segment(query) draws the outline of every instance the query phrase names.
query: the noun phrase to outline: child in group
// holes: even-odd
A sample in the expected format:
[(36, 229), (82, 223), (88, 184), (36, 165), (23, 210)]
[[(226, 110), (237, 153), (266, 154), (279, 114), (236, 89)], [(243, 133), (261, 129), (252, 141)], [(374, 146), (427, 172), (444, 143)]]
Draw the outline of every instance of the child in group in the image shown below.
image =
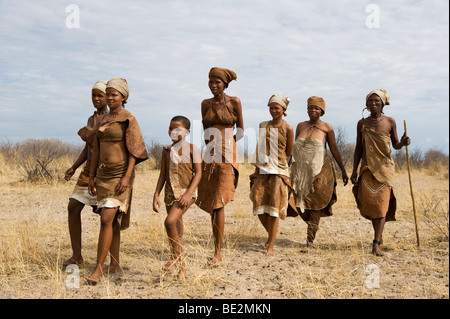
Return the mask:
[(167, 214), (165, 221), (165, 226), (171, 247), (172, 257), (162, 268), (166, 271), (173, 270), (177, 265), (179, 269), (177, 280), (183, 279), (186, 275), (183, 247), (183, 223), (182, 216), (195, 201), (197, 197), (197, 187), (201, 177), (201, 159), (200, 154), (196, 146), (187, 142), (185, 138), (190, 133), (190, 120), (183, 116), (176, 116), (171, 120), (168, 133), (173, 143), (169, 146), (163, 147), (160, 173), (153, 199), (153, 210), (159, 214), (160, 204), (159, 195), (164, 185), (165, 191), (164, 201), (166, 206)]
[(294, 141), (294, 132), (292, 127), (283, 120), (283, 116), (290, 101), (289, 98), (275, 94), (269, 100), (268, 105), (272, 120), (263, 122), (259, 125), (260, 131), (256, 154), (255, 172), (250, 177), (250, 198), (253, 203), (253, 213), (257, 216), (268, 233), (268, 239), (265, 245), (267, 249), (266, 256), (274, 256), (274, 242), (278, 226), (279, 218), (284, 219), (287, 214), (288, 204), (291, 187), (288, 159), (292, 153)]

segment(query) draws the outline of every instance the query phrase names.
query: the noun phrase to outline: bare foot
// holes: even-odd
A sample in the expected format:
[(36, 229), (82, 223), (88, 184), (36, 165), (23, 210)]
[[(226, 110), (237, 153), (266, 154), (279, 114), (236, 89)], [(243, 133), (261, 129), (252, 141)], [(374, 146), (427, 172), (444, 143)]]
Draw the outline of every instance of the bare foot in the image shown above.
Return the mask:
[(119, 264), (111, 265), (112, 264), (103, 266), (103, 273), (117, 273), (122, 272), (122, 269)]
[(377, 256), (384, 256), (384, 254), (381, 250), (377, 244), (373, 244), (372, 254), (373, 254)]
[(311, 242), (307, 241), (306, 246), (309, 248), (316, 249), (316, 246)]
[(376, 241), (376, 240), (373, 241), (372, 254), (373, 254), (377, 256), (384, 256), (384, 253), (381, 251), (380, 246), (381, 242)]
[(176, 260), (171, 260), (169, 261), (164, 265), (162, 267), (163, 270), (168, 272), (173, 271), (176, 267)]
[(274, 251), (273, 247), (268, 246), (267, 249), (266, 256), (274, 256)]
[(63, 262), (63, 266), (65, 267), (71, 264), (81, 265), (84, 261), (82, 257), (80, 256), (78, 257), (74, 256), (70, 257), (70, 258)]
[(222, 255), (217, 255), (217, 256), (215, 255), (212, 259), (208, 260), (208, 265), (212, 267), (218, 267), (221, 263), (223, 260), (223, 259)]
[(97, 274), (93, 273), (93, 274), (87, 277), (85, 277), (86, 282), (90, 285), (96, 285), (100, 280), (102, 276), (100, 275), (99, 277)]
[(180, 281), (186, 278), (188, 275), (187, 271), (184, 269), (180, 269), (180, 270), (177, 276), (177, 280)]

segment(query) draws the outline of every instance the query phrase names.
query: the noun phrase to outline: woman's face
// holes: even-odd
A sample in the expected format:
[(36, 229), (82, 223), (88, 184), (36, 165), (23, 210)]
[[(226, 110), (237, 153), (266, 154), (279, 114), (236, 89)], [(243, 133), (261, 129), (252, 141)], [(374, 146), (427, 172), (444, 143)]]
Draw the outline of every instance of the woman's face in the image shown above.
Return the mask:
[(213, 95), (216, 95), (223, 92), (225, 88), (225, 83), (220, 79), (215, 77), (211, 77), (209, 80), (208, 84), (211, 91)]
[(373, 114), (377, 114), (381, 112), (383, 107), (383, 104), (381, 98), (376, 94), (372, 94), (367, 101), (366, 104), (367, 109)]
[(283, 108), (280, 104), (276, 103), (272, 102), (274, 103), (270, 103), (269, 107), (269, 111), (271, 115), (274, 120), (279, 118), (282, 117), (283, 113), (284, 113), (284, 109)]
[(100, 109), (106, 106), (107, 104), (106, 98), (106, 94), (101, 91), (102, 90), (96, 89), (92, 89), (92, 96), (91, 94), (93, 104), (95, 108)]
[(115, 109), (122, 106), (122, 105), (125, 100), (124, 96), (117, 90), (113, 88), (108, 88), (107, 87), (106, 92), (107, 103), (110, 109)]
[(311, 121), (318, 121), (322, 115), (322, 110), (320, 107), (313, 105), (311, 105), (307, 107), (307, 112), (309, 117)]

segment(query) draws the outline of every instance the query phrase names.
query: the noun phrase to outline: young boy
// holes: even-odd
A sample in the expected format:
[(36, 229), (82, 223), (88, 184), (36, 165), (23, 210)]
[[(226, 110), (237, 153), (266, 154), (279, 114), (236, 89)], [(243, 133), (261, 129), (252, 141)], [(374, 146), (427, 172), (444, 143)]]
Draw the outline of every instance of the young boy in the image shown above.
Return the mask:
[(201, 159), (200, 154), (196, 146), (187, 142), (185, 138), (190, 133), (190, 120), (183, 116), (176, 116), (171, 120), (168, 132), (173, 144), (163, 148), (161, 167), (160, 173), (153, 199), (153, 210), (159, 213), (160, 205), (159, 194), (165, 184), (165, 195), (164, 200), (168, 214), (165, 220), (165, 226), (170, 243), (172, 252), (172, 259), (164, 265), (162, 269), (169, 271), (179, 266), (178, 281), (186, 276), (186, 272), (184, 259), (182, 238), (183, 234), (183, 222), (182, 217), (189, 207), (194, 203), (197, 196), (197, 187), (201, 177)]

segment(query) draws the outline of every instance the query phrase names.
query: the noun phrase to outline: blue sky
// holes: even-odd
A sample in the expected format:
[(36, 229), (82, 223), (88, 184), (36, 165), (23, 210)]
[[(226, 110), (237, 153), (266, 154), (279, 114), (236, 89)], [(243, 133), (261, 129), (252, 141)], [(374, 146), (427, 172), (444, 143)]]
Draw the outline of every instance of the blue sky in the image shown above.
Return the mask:
[[(226, 93), (241, 98), (245, 128), (257, 128), (259, 122), (270, 119), (266, 105), (270, 96), (276, 92), (291, 99), (285, 120), (295, 128), (298, 122), (307, 120), (306, 101), (310, 95), (322, 96), (326, 102), (327, 111), (322, 120), (344, 128), (349, 142), (355, 142), (357, 121), (361, 118), (366, 94), (376, 88), (385, 88), (391, 97), (391, 105), (385, 107), (385, 114), (395, 118), (401, 136), (405, 119), (413, 147), (424, 149), (436, 148), (449, 154), (449, 2), (445, 0), (407, 1), (318, 0), (312, 1), (204, 1), (136, 1), (22, 1), (2, 0), (0, 15), (0, 139), (18, 141), (28, 138), (58, 138), (64, 141), (81, 144), (77, 133), (94, 110), (90, 98), (90, 91), (96, 80), (125, 77), (130, 85), (130, 97), (126, 108), (136, 116), (146, 141), (153, 139), (164, 144), (170, 143), (166, 130), (173, 115), (186, 115), (193, 121), (200, 121), (200, 104), (203, 99), (212, 97), (207, 85), (209, 69), (215, 65), (236, 71), (238, 79), (231, 83)], [(74, 3), (79, 9), (79, 28), (68, 28), (66, 6)], [(374, 11), (365, 12), (370, 3), (379, 7), (379, 28), (368, 28), (366, 20)]]

